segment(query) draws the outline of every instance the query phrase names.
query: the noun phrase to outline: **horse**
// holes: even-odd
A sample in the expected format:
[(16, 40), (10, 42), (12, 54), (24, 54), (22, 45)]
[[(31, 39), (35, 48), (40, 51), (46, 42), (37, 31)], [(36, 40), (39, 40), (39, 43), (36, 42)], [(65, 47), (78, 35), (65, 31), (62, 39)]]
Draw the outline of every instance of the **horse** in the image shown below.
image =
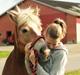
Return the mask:
[(42, 25), (41, 20), (39, 16), (40, 15), (39, 12), (39, 8), (37, 7), (35, 8), (29, 7), (25, 9), (21, 9), (20, 7), (16, 6), (16, 9), (8, 11), (7, 14), (8, 12), (9, 17), (15, 24), (15, 28), (14, 41), (15, 39), (14, 44), (14, 50), (12, 50), (12, 51), (7, 59), (3, 70), (2, 75), (29, 75), (26, 69), (25, 64), (25, 53), (24, 48), (27, 43), (32, 42), (33, 42), (33, 39), (34, 41), (36, 37), (41, 35), (42, 27)]

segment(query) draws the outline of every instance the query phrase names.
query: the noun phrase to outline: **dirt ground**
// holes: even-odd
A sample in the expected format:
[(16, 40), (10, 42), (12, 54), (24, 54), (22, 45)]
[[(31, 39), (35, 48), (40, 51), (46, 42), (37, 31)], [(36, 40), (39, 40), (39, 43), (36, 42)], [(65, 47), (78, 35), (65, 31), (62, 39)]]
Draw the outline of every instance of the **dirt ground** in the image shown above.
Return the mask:
[(66, 46), (68, 49), (68, 54), (69, 52), (68, 57), (68, 62), (66, 67), (66, 71), (70, 71), (80, 69), (80, 44), (66, 44)]
[(72, 54), (80, 53), (80, 44), (65, 44), (68, 49), (69, 49), (69, 53)]

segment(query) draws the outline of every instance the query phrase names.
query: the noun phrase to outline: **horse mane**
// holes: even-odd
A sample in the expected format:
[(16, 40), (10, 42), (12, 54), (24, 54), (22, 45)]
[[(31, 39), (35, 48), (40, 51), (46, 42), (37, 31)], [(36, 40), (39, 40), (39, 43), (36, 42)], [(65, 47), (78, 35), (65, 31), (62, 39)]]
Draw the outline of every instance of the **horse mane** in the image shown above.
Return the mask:
[(17, 6), (16, 5), (16, 10), (12, 10), (8, 12), (8, 13), (12, 19), (14, 21), (15, 21), (19, 28), (20, 27), (23, 25), (26, 25), (30, 27), (37, 35), (40, 35), (42, 30), (41, 24), (42, 26), (41, 21), (39, 17), (39, 8), (37, 7), (35, 8), (29, 7), (25, 9), (21, 9)]

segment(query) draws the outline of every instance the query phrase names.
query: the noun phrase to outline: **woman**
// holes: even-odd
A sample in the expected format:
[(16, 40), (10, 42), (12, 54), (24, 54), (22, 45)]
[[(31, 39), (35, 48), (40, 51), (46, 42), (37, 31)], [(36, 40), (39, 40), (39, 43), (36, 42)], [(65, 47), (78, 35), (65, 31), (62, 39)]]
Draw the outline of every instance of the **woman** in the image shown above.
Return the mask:
[[(40, 38), (42, 39), (38, 40), (32, 49), (34, 49), (38, 51), (38, 59), (36, 71), (36, 75), (64, 75), (66, 63), (67, 63), (67, 50), (66, 48), (61, 41), (65, 36), (66, 32), (66, 25), (64, 21), (62, 19), (58, 18), (56, 19), (51, 23), (50, 23), (44, 32), (44, 39)], [(28, 58), (27, 59), (32, 62), (35, 67), (35, 60), (36, 58), (33, 50), (28, 50), (28, 48), (30, 44), (28, 44), (27, 46), (26, 44), (25, 51), (27, 51), (26, 54), (27, 55), (28, 55)], [(41, 51), (42, 49), (43, 53), (41, 53)], [(29, 54), (27, 54), (28, 53), (29, 51)], [(25, 64), (26, 66), (26, 61)]]

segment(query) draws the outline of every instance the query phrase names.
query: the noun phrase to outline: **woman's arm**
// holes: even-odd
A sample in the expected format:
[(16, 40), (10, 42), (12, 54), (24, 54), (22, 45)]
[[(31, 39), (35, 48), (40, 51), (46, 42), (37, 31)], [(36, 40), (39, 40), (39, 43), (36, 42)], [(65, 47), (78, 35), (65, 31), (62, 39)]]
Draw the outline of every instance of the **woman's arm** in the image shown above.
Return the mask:
[(55, 53), (53, 57), (54, 57), (54, 62), (50, 72), (50, 75), (64, 75), (66, 63), (67, 63), (67, 56), (66, 51), (62, 50), (58, 50), (60, 51), (55, 51)]
[(65, 67), (67, 61), (67, 57), (66, 52), (61, 50), (62, 51), (55, 51), (54, 55), (52, 57), (54, 58), (52, 67), (50, 73), (48, 73), (42, 68), (43, 67), (38, 64), (37, 69), (37, 75), (64, 75)]

